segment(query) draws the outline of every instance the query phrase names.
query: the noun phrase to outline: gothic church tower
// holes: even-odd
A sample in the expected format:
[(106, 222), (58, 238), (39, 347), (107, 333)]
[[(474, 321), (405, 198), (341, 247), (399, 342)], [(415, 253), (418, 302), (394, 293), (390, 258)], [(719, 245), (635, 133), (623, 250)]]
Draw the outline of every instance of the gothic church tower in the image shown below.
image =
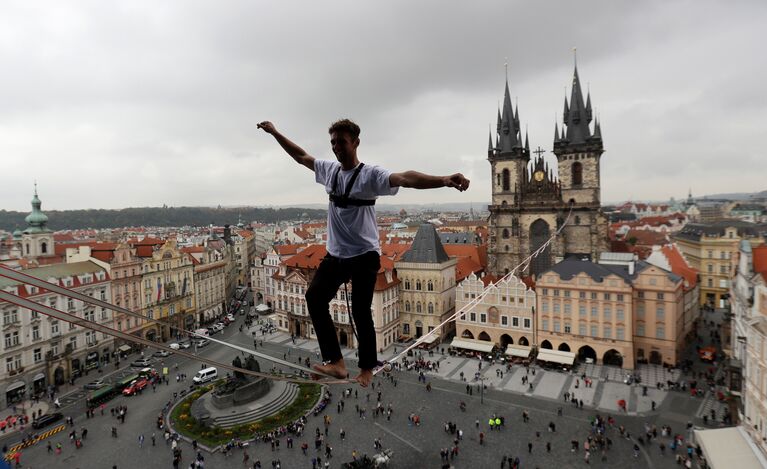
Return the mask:
[(488, 158), (491, 166), (492, 202), (490, 206), (489, 247), (489, 268), (494, 275), (502, 276), (524, 261), (532, 253), (539, 249), (564, 222), (573, 207), (570, 219), (563, 231), (541, 254), (516, 272), (517, 276), (538, 275), (568, 255), (586, 256), (596, 259), (600, 252), (607, 250), (607, 223), (600, 211), (600, 183), (599, 162), (603, 149), (599, 122), (595, 123), (593, 133), (589, 127), (592, 117), (590, 94), (584, 104), (576, 67), (574, 74), (572, 94), (569, 105), (566, 100), (562, 134), (555, 123), (554, 153), (557, 157), (559, 173), (557, 178), (542, 156), (545, 152), (539, 149), (531, 162), (529, 142), (526, 134), (523, 144), (519, 123), (519, 109), (512, 107), (507, 80), (504, 96), (503, 110), (498, 112), (495, 145), (490, 135)]

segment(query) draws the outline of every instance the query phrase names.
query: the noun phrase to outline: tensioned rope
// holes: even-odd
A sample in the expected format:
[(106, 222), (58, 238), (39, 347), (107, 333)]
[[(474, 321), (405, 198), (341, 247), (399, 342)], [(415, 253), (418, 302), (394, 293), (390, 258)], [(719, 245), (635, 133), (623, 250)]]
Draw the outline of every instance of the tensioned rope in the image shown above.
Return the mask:
[[(457, 319), (460, 315), (461, 319), (475, 306), (482, 301), (490, 289), (489, 285), (475, 298), (458, 311), (445, 320), (429, 332), (420, 337), (413, 343), (389, 360), (381, 367), (374, 370), (373, 374), (376, 375), (382, 371), (391, 371), (391, 364), (397, 362), (411, 350), (426, 341), (429, 336), (438, 332), (446, 324)], [(566, 218), (559, 228), (542, 244), (526, 258), (496, 282), (499, 283), (514, 275), (521, 266), (522, 273), (528, 268), (533, 259), (545, 251), (546, 249), (561, 232), (568, 223), (572, 213), (573, 205), (571, 201), (568, 213)]]
[[(128, 341), (171, 352), (179, 355), (213, 364), (232, 371), (238, 371), (256, 376), (278, 379), (273, 374), (259, 373), (210, 360), (188, 352), (177, 350), (147, 339), (110, 328), (101, 324), (87, 320), (78, 317), (12, 294), (0, 291), (0, 298), (10, 303), (90, 329), (99, 331)], [(0, 276), (43, 289), (90, 304), (138, 318), (151, 324), (170, 325), (166, 322), (148, 318), (140, 314), (89, 296), (5, 267), (0, 265)], [(292, 368), (307, 373), (321, 376), (327, 379), (321, 381), (337, 383), (348, 382), (309, 368), (237, 345), (181, 328), (176, 328), (180, 331), (193, 336), (204, 338), (227, 347), (262, 358), (271, 362)], [(311, 382), (306, 379), (281, 377), (282, 381)]]

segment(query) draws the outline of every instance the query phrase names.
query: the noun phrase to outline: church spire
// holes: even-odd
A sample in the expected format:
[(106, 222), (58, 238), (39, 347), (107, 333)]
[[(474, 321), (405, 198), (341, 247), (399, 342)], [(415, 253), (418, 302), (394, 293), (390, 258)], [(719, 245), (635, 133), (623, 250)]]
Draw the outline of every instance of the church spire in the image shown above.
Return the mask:
[[(567, 127), (567, 138), (570, 143), (574, 144), (585, 143), (591, 134), (589, 129), (589, 125), (591, 118), (583, 99), (581, 86), (576, 65), (574, 69), (571, 94), (569, 102), (569, 114), (566, 121)], [(589, 110), (590, 108), (590, 99), (589, 101)]]
[(498, 149), (501, 153), (510, 152), (514, 148), (519, 146), (519, 142), (517, 139), (517, 126), (515, 113), (511, 102), (508, 81), (506, 81), (504, 94), (503, 109), (501, 115), (501, 126), (499, 134), (500, 140), (500, 145)]
[(488, 156), (491, 157), (494, 155), (494, 149), (492, 139), (492, 131), (490, 127), (489, 132), (488, 152)]

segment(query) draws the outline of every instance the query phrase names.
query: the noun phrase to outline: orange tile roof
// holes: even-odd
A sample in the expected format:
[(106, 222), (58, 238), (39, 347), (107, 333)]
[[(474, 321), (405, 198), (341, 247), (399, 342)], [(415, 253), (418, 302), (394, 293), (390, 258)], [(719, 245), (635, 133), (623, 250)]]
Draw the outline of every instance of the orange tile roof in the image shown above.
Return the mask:
[(476, 262), (470, 257), (460, 257), (457, 262), (455, 267), (456, 273), (456, 282), (460, 282), (473, 273), (479, 275), (484, 269), (481, 265)]
[(453, 257), (463, 258), (467, 257), (472, 259), (473, 261), (484, 269), (487, 265), (487, 245), (450, 244), (449, 243), (443, 245), (448, 256)]
[(275, 245), (274, 247), (278, 254), (278, 255), (283, 256), (294, 255), (302, 248), (304, 248), (308, 245), (302, 244), (284, 244), (282, 245)]
[(637, 239), (635, 245), (639, 246), (643, 246), (664, 245), (669, 243), (667, 235), (653, 231), (647, 230), (640, 230), (630, 229), (624, 237), (627, 241), (633, 238)]
[(205, 250), (204, 246), (189, 246), (187, 247), (182, 247), (179, 249), (181, 252), (188, 253), (201, 253), (205, 252)]
[(286, 259), (281, 262), (288, 267), (307, 269), (317, 269), (320, 263), (327, 253), (326, 249), (324, 245), (315, 244), (307, 246), (307, 247), (293, 256)]
[(385, 256), (394, 261), (399, 261), (406, 251), (410, 250), (412, 239), (411, 242), (405, 243), (383, 243), (380, 245), (383, 256)]
[(697, 271), (691, 267), (689, 265), (675, 244), (669, 244), (662, 247), (661, 251), (669, 262), (672, 272), (683, 277), (687, 282), (689, 286), (688, 288), (693, 288), (697, 283)]
[(766, 278), (765, 274), (767, 274), (767, 245), (762, 245), (756, 247), (752, 249), (753, 261), (753, 268), (754, 272), (763, 274)]

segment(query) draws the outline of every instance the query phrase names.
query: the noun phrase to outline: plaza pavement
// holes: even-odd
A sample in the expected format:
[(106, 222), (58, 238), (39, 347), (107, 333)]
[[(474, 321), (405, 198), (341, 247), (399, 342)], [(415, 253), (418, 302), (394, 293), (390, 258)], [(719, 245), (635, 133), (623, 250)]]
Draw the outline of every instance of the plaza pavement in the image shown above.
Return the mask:
[[(391, 468), (440, 468), (439, 449), (452, 447), (453, 436), (443, 432), (444, 422), (453, 421), (465, 432), (459, 455), (452, 463), (455, 468), (499, 465), (502, 455), (519, 456), (523, 467), (587, 467), (583, 460), (583, 451), (571, 453), (568, 442), (574, 438), (582, 442), (588, 434), (590, 416), (614, 409), (613, 405), (620, 397), (629, 400), (630, 414), (640, 414), (650, 406), (646, 399), (654, 398), (664, 409), (642, 415), (616, 415), (617, 423), (625, 425), (632, 435), (641, 435), (645, 424), (671, 425), (675, 433), (684, 433), (684, 427), (703, 402), (678, 392), (659, 391), (644, 399), (640, 396), (641, 388), (603, 379), (594, 380), (594, 388), (576, 388), (576, 396), (584, 400), (584, 409), (577, 409), (561, 401), (561, 393), (574, 389), (575, 375), (537, 369), (535, 377), (530, 374), (533, 390), (521, 385), (524, 368), (516, 367), (501, 378), (496, 377), (497, 365), (483, 364), (482, 374), (488, 387), (481, 401), (478, 393), (468, 396), (465, 389), (466, 384), (478, 385), (472, 381), (479, 364), (476, 360), (437, 354), (430, 358), (440, 360), (440, 371), (428, 374), (433, 389), (429, 393), (413, 372), (395, 372), (396, 385), (378, 377), (384, 406), (391, 402), (394, 407), (393, 419), (373, 418), (376, 392), (353, 386), (358, 394), (347, 399), (344, 412), (339, 414), (336, 405), (344, 385), (332, 385), (333, 398), (329, 407), (318, 417), (310, 416), (304, 437), (295, 439), (295, 449), (287, 449), (285, 437), (281, 438), (281, 451), (272, 453), (268, 444), (254, 443), (246, 450), (253, 461), (258, 458), (264, 468), (271, 467), (272, 458), (280, 458), (283, 468), (310, 468), (313, 451), (307, 457), (301, 454), (300, 445), (305, 440), (312, 449), (314, 428), (323, 428), (322, 415), (330, 415), (333, 421), (329, 428), (328, 440), (333, 449), (332, 468), (350, 460), (352, 451), (373, 454), (373, 438), (380, 438), (384, 446), (395, 451)], [(176, 383), (173, 378), (170, 384), (131, 398), (117, 397), (110, 405), (126, 404), (129, 410), (126, 424), (120, 424), (108, 414), (86, 420), (83, 400), (68, 402), (64, 409), (65, 414), (75, 416), (75, 429), (88, 428), (90, 433), (82, 449), (77, 450), (68, 442), (66, 430), (50, 438), (51, 444), (62, 443), (64, 450), (61, 455), (47, 454), (44, 441), (22, 451), (22, 463), (24, 468), (111, 469), (114, 464), (119, 469), (140, 467), (146, 469), (171, 468), (171, 455), (154, 424), (159, 411), (172, 397), (172, 393), (185, 389), (188, 383)], [(638, 459), (633, 457), (633, 441), (621, 438), (613, 428), (607, 431), (614, 444), (603, 463), (595, 453), (590, 466), (668, 468), (677, 466), (668, 451), (662, 456), (656, 444), (644, 446)], [(289, 352), (292, 359), (315, 356), (317, 345), (313, 341), (297, 340), (295, 346), (287, 334), (278, 333), (261, 336), (256, 336), (265, 343), (257, 350), (281, 357)], [(231, 360), (236, 353), (213, 343), (200, 351), (201, 361), (178, 359), (179, 370), (191, 376), (206, 360)], [(205, 454), (206, 468), (242, 467), (243, 451), (238, 450), (227, 460), (220, 452)], [(225, 330), (224, 339), (244, 346), (253, 345), (249, 331), (238, 332), (236, 325)], [(494, 414), (505, 416), (507, 425), (500, 432), (488, 430), (487, 419)], [(184, 469), (188, 468), (192, 458), (190, 445), (182, 442)], [(415, 428), (406, 418), (411, 412), (420, 415), (421, 425)], [(365, 420), (355, 414), (355, 404), (368, 409)], [(521, 422), (522, 409), (528, 410), (531, 421), (527, 425)], [(554, 435), (545, 430), (549, 422), (556, 422), (557, 431)], [(118, 426), (119, 437), (115, 439), (109, 436), (111, 426)], [(355, 363), (353, 350), (344, 350), (351, 366)], [(478, 437), (480, 430), (486, 435), (485, 444), (480, 447)], [(460, 400), (467, 403), (466, 413), (458, 410)], [(157, 446), (151, 446), (151, 432), (156, 432)], [(552, 453), (546, 453), (545, 442), (552, 442)], [(343, 442), (338, 435), (342, 427), (347, 433)], [(395, 353), (392, 347), (382, 355), (387, 358)], [(145, 435), (144, 444), (140, 448), (137, 437)], [(462, 370), (468, 381), (462, 382), (458, 376)], [(527, 443), (533, 443), (533, 452), (528, 454)], [(557, 416), (557, 407), (563, 407), (563, 416)], [(6, 437), (2, 442), (12, 444), (12, 437)], [(660, 438), (668, 446), (671, 440)]]

